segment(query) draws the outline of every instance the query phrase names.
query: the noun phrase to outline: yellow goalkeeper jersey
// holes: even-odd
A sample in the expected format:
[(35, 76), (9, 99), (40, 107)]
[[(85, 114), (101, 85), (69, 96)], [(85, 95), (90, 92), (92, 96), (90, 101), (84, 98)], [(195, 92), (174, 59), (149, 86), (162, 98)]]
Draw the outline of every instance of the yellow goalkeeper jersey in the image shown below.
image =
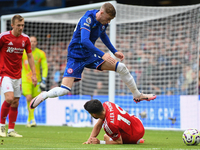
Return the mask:
[[(37, 80), (39, 82), (41, 82), (41, 77), (42, 77), (46, 78), (48, 74), (48, 66), (46, 57), (45, 52), (39, 49), (40, 48), (36, 48), (34, 49), (36, 50), (32, 51), (32, 54), (34, 58), (35, 67)], [(27, 82), (32, 83), (32, 72), (29, 65), (27, 55), (25, 51), (25, 49), (23, 54), (22, 61), (22, 82)], [(41, 70), (42, 68), (42, 72), (41, 74)]]

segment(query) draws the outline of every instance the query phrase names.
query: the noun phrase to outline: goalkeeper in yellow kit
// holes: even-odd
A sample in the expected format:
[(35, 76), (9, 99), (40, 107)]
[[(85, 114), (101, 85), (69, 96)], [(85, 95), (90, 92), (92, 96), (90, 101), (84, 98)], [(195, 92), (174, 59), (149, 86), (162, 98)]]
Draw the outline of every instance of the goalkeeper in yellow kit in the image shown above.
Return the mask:
[[(37, 39), (34, 35), (30, 37), (32, 53), (34, 58), (36, 74), (37, 79), (38, 83), (34, 88), (34, 86), (31, 79), (32, 73), (29, 65), (28, 62), (27, 56), (25, 51), (24, 51), (22, 59), (22, 93), (26, 98), (27, 102), (28, 114), (27, 127), (34, 127), (36, 126), (36, 122), (34, 116), (34, 109), (30, 109), (29, 107), (31, 100), (39, 94), (44, 90), (46, 89), (46, 80), (48, 73), (48, 66), (46, 57), (45, 52), (36, 47), (37, 45)], [(42, 73), (41, 71), (42, 68)]]

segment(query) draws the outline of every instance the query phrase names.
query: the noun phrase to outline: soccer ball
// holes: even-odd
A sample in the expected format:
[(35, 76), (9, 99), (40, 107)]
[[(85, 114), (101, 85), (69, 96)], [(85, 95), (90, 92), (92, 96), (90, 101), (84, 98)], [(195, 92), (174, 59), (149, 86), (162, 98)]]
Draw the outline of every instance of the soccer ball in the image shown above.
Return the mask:
[(200, 132), (196, 129), (188, 129), (186, 130), (185, 130), (182, 137), (185, 144), (188, 145), (198, 145), (200, 142)]

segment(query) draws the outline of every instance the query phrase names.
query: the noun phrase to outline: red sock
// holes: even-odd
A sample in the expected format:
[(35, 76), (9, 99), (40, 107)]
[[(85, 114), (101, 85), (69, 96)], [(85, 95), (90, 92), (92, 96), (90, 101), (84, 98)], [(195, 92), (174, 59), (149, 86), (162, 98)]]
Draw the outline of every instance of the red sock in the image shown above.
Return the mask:
[(17, 120), (18, 108), (16, 107), (10, 107), (9, 116), (9, 122), (8, 129), (14, 129), (16, 120)]
[(1, 124), (5, 124), (6, 118), (9, 112), (9, 109), (11, 104), (10, 104), (5, 101), (4, 102), (2, 105), (1, 110), (1, 118), (0, 122)]

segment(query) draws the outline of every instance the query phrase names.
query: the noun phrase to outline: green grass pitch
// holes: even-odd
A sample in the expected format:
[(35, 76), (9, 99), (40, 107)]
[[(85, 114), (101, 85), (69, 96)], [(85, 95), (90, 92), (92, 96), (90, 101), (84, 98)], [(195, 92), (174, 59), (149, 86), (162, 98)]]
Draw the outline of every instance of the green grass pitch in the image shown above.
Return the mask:
[[(11, 137), (1, 138), (0, 136), (0, 150), (58, 150), (114, 150), (134, 150), (132, 149), (141, 150), (183, 150), (196, 149), (200, 149), (200, 144), (196, 146), (186, 146), (183, 142), (182, 137), (183, 131), (170, 131), (150, 130), (146, 130), (144, 137), (146, 143), (136, 145), (134, 144), (112, 145), (83, 145), (82, 143), (87, 140), (91, 132), (92, 128), (88, 127), (84, 128), (71, 127), (63, 126), (38, 126), (34, 128), (27, 128), (23, 125), (16, 125), (15, 129), (18, 133), (23, 135), (23, 138), (15, 138)], [(102, 130), (98, 137), (101, 140), (103, 140), (104, 131)]]

